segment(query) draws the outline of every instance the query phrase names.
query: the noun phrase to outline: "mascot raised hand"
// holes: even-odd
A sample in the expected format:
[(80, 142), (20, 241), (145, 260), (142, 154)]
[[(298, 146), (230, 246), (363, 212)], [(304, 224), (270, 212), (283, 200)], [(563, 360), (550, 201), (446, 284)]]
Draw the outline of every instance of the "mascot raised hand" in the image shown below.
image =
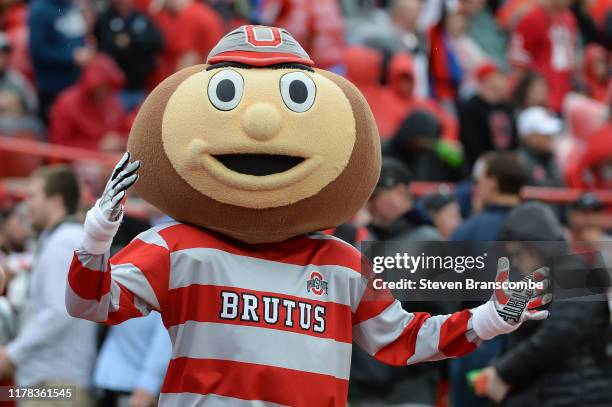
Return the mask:
[[(371, 293), (370, 274), (362, 269), (360, 252), (342, 241), (319, 231), (344, 223), (364, 204), (376, 184), (380, 167), (380, 142), (373, 116), (362, 95), (350, 82), (332, 73), (314, 68), (314, 63), (287, 31), (275, 27), (245, 26), (228, 33), (211, 52), (206, 65), (189, 66), (166, 79), (147, 98), (137, 116), (129, 138), (129, 151), (116, 167), (103, 195), (87, 214), (82, 247), (75, 252), (69, 275), (66, 302), (70, 315), (112, 325), (154, 311), (160, 313), (172, 339), (173, 351), (160, 399), (161, 406), (345, 406), (353, 341), (382, 362), (396, 366), (463, 355), (475, 349), (480, 341), (516, 329), (523, 320), (543, 318), (546, 312), (531, 312), (527, 303), (520, 306), (517, 319), (504, 318), (504, 306), (497, 297), (474, 309), (438, 316), (407, 312), (387, 293)], [(114, 257), (109, 259), (109, 247), (123, 216), (122, 201), (132, 184), (140, 196), (175, 220), (142, 233)], [(543, 303), (536, 295), (530, 304)]]

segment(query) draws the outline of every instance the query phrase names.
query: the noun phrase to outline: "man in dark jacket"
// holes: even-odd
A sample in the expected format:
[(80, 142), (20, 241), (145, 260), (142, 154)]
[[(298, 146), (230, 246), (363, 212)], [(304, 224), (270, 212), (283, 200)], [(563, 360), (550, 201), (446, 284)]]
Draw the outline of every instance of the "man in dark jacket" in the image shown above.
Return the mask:
[(459, 104), (460, 138), (465, 151), (466, 163), (471, 167), (480, 155), (488, 151), (497, 150), (511, 150), (517, 147), (517, 138), (513, 119), (512, 108), (505, 100), (507, 93), (507, 81), (503, 73), (493, 63), (486, 63), (478, 68), (476, 75), (479, 83), (478, 93), (464, 103)]
[(74, 83), (79, 78), (80, 68), (86, 64), (92, 59), (94, 54), (93, 50), (85, 46), (86, 22), (81, 12), (72, 0), (34, 0), (30, 6), (28, 22), (29, 30), (29, 49), (35, 74), (39, 94), (41, 113), (46, 121), (50, 106), (60, 92)]
[(448, 240), (455, 241), (495, 241), (499, 230), (510, 210), (520, 202), (520, 191), (526, 182), (527, 178), (525, 167), (516, 154), (511, 152), (490, 152), (481, 158), (482, 167), (477, 169), (476, 174), (477, 182), (474, 200), (481, 211), (473, 215), (457, 228)]
[[(508, 336), (505, 352), (488, 368), (480, 372), (486, 379), (486, 393), (497, 402), (503, 400), (505, 406), (612, 406), (611, 383), (605, 354), (606, 334), (609, 322), (609, 309), (604, 295), (596, 296), (586, 300), (569, 301), (555, 299), (549, 306), (550, 316), (547, 320), (527, 323)], [(523, 263), (528, 268), (527, 262), (543, 264), (552, 252), (559, 252), (553, 247), (564, 246), (564, 236), (560, 224), (550, 208), (538, 202), (529, 202), (518, 207), (512, 211), (500, 232), (499, 239), (505, 241), (527, 242), (513, 249), (522, 261), (514, 263), (520, 270)], [(551, 276), (553, 282), (563, 279), (565, 287), (572, 283), (566, 279), (577, 282), (571, 287), (581, 287), (587, 274), (588, 264), (576, 256), (566, 256), (552, 263)], [(555, 245), (548, 241), (560, 242)]]
[(156, 67), (156, 55), (163, 48), (163, 40), (161, 32), (147, 16), (139, 12), (133, 7), (132, 0), (112, 0), (108, 9), (100, 15), (96, 23), (94, 31), (98, 44), (99, 50), (110, 55), (124, 72), (126, 76), (126, 83), (121, 95), (124, 106), (128, 111), (139, 105), (144, 98), (146, 80)]
[[(382, 364), (357, 347), (353, 351), (349, 387), (349, 401), (351, 406), (375, 407), (380, 406), (403, 406), (408, 405), (431, 406), (435, 405), (437, 386), (440, 379), (440, 366), (436, 362), (402, 367), (393, 367)], [(372, 217), (372, 222), (369, 227), (373, 240), (392, 242), (388, 247), (389, 255), (400, 246), (404, 249), (420, 253), (421, 242), (440, 240), (440, 235), (432, 226), (420, 224), (414, 215), (414, 200), (409, 191), (411, 175), (408, 169), (396, 159), (383, 157), (380, 179), (376, 188), (368, 203), (368, 208)], [(434, 314), (447, 313), (451, 310), (444, 307), (448, 304), (440, 303), (410, 301), (410, 310), (426, 311)]]

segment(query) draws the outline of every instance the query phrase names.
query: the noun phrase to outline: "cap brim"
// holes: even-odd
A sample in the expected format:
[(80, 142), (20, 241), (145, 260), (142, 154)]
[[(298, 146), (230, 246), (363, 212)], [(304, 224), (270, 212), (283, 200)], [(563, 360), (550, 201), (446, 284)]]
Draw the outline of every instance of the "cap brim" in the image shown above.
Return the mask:
[(288, 63), (293, 63), (302, 64), (308, 66), (315, 66), (314, 62), (310, 59), (306, 59), (290, 53), (269, 52), (239, 51), (228, 51), (216, 55), (208, 60), (208, 64), (212, 64), (226, 62), (233, 62), (260, 67)]

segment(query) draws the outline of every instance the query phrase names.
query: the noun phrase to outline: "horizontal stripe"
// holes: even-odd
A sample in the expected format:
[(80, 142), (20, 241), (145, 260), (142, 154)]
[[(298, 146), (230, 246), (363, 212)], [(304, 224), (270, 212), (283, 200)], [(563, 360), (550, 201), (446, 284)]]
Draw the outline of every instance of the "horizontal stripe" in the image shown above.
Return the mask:
[[(94, 256), (89, 254), (75, 252), (68, 274), (68, 283), (72, 290), (81, 298), (87, 300), (98, 300), (110, 291), (111, 280), (110, 275), (100, 270), (96, 264), (105, 260), (105, 256), (99, 255)], [(86, 265), (96, 267), (92, 268), (85, 266)]]
[(160, 310), (164, 307), (167, 293), (170, 273), (170, 259), (168, 249), (156, 244), (150, 244), (140, 239), (136, 239), (110, 259), (112, 278), (127, 288), (138, 297), (145, 301), (152, 308)]
[(373, 283), (373, 278), (367, 278), (363, 277), (358, 290), (362, 293), (360, 294), (358, 307), (353, 317), (353, 324), (358, 324), (369, 319), (377, 316), (395, 302), (395, 299), (389, 290), (375, 289)]
[(439, 351), (440, 339), (440, 329), (443, 324), (448, 318), (444, 315), (438, 315), (425, 320), (423, 324), (418, 331), (414, 348), (414, 352), (408, 359), (406, 363), (411, 364), (423, 361), (428, 361), (439, 360), (447, 357)]
[(213, 394), (201, 395), (203, 394), (185, 393), (163, 393), (160, 395), (159, 404), (160, 406), (179, 407), (199, 407), (203, 406), (226, 407), (287, 407), (279, 404), (256, 400), (246, 400), (230, 397), (221, 396)]
[(74, 317), (86, 319), (95, 322), (104, 322), (108, 317), (110, 298), (110, 292), (105, 295), (98, 301), (94, 299), (84, 299), (74, 292), (69, 283), (66, 288), (66, 295), (65, 297), (66, 307), (69, 314)]
[(352, 323), (356, 325), (375, 317), (385, 310), (390, 306), (395, 303), (396, 300), (392, 297), (389, 298), (384, 296), (377, 300), (366, 300), (362, 299), (353, 317)]
[(204, 323), (189, 321), (184, 324), (172, 327), (168, 330), (174, 343), (173, 350), (173, 358), (186, 357), (201, 359), (219, 359), (271, 366), (333, 376), (342, 379), (348, 380), (349, 376), (352, 344), (348, 343), (343, 343), (328, 339), (309, 336), (291, 332), (275, 330), (263, 330), (257, 327), (247, 326), (235, 326), (217, 323)]
[(168, 246), (164, 239), (160, 235), (158, 231), (164, 228), (151, 228), (141, 233), (135, 238), (145, 243), (152, 245), (156, 245), (167, 250), (169, 250)]
[(116, 264), (111, 265), (111, 273), (112, 279), (133, 293), (150, 307), (160, 311), (160, 306), (157, 298), (149, 282), (141, 270), (130, 262), (116, 265)]
[[(376, 359), (386, 364), (397, 366), (402, 366), (407, 364), (410, 359), (414, 354), (416, 349), (416, 345), (421, 328), (431, 315), (421, 312), (412, 314), (411, 320), (398, 337), (393, 341), (381, 349), (374, 355)], [(428, 355), (426, 355), (423, 360), (427, 359)], [(427, 340), (425, 335), (423, 339)]]
[[(339, 304), (352, 305), (356, 308), (360, 295), (358, 290), (361, 286), (361, 276), (350, 269), (340, 266), (320, 266), (310, 265), (302, 266), (237, 255), (216, 249), (204, 248), (192, 248), (171, 253), (171, 272), (169, 284), (170, 289), (188, 286), (189, 284), (215, 285), (231, 287), (247, 287), (253, 290), (271, 292), (282, 294), (289, 293), (313, 300), (331, 301)], [(317, 295), (311, 291), (307, 291), (307, 283), (310, 278), (311, 273), (317, 271), (328, 284), (328, 294)]]
[[(284, 325), (287, 318), (287, 308), (279, 305), (278, 323), (272, 325), (267, 323), (264, 318), (264, 306), (261, 300), (259, 306), (259, 321), (243, 321), (238, 318), (234, 320), (221, 319), (221, 291), (228, 291), (237, 292), (240, 296), (244, 293), (255, 295), (260, 298), (265, 295), (279, 297), (276, 293), (254, 291), (230, 287), (203, 285), (192, 285), (187, 287), (170, 290), (168, 294), (168, 306), (163, 315), (164, 325), (169, 326), (177, 325), (190, 321), (225, 323), (223, 324), (249, 326), (293, 332), (322, 338), (326, 338), (348, 343), (352, 342), (351, 319), (351, 312), (350, 307), (330, 302), (327, 303), (293, 296), (283, 295), (282, 298), (299, 302), (306, 301), (314, 306), (319, 305), (325, 307), (325, 332), (315, 332), (313, 327), (309, 330), (303, 330), (299, 325), (299, 311), (296, 306), (293, 310), (293, 326)], [(315, 321), (311, 319), (311, 324), (315, 325)]]
[(453, 357), (462, 356), (476, 349), (477, 344), (472, 342), (466, 334), (471, 326), (471, 317), (472, 315), (470, 310), (463, 310), (450, 315), (444, 321), (436, 331), (440, 338), (438, 347), (441, 353), (447, 357)]
[(310, 265), (320, 266), (325, 265), (333, 265), (342, 266), (358, 273), (361, 268), (361, 254), (353, 248), (335, 240), (317, 239), (312, 239), (305, 236), (300, 236), (276, 243), (254, 244), (250, 245), (207, 230), (184, 224), (179, 224), (162, 229), (159, 233), (166, 242), (172, 252), (194, 248), (209, 248), (216, 249), (232, 254), (289, 264), (305, 266)]
[(116, 281), (112, 281), (110, 292), (102, 296), (99, 301), (95, 299), (85, 299), (81, 297), (67, 283), (66, 290), (65, 301), (68, 312), (71, 316), (86, 319), (95, 322), (114, 324), (120, 323), (128, 319), (145, 315), (149, 313), (149, 308), (141, 301), (137, 299), (127, 290), (119, 285)]
[[(149, 308), (135, 300), (134, 294), (122, 287), (113, 280), (113, 285), (111, 288), (112, 297), (110, 301), (118, 303), (116, 310), (108, 313), (108, 318), (104, 323), (111, 324), (117, 324), (132, 318), (144, 316), (149, 313)], [(119, 291), (119, 294), (115, 295), (114, 291)]]
[(294, 407), (333, 406), (345, 406), (348, 392), (348, 381), (328, 376), (287, 369), (231, 361), (204, 359), (179, 358), (170, 360), (167, 372), (166, 380), (162, 388), (163, 393), (187, 393), (213, 394), (247, 400), (261, 400)]
[(365, 351), (372, 355), (396, 340), (413, 319), (414, 315), (403, 310), (399, 301), (395, 301), (383, 311), (374, 317), (353, 326), (353, 335), (355, 342), (359, 344)]
[(75, 251), (75, 255), (79, 260), (82, 267), (102, 272), (107, 269), (109, 255), (93, 255), (87, 252), (83, 249), (78, 249)]

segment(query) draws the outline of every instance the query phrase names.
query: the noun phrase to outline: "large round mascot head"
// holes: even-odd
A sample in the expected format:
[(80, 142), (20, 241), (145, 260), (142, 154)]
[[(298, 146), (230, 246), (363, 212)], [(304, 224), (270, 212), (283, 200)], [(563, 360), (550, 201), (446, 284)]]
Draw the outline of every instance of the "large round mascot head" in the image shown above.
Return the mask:
[(130, 135), (128, 147), (133, 159), (142, 160), (141, 177), (136, 188), (143, 198), (177, 220), (207, 228), (249, 243), (276, 242), (301, 234), (333, 227), (349, 218), (364, 204), (376, 183), (380, 167), (380, 143), (371, 111), (359, 91), (348, 81), (332, 73), (317, 69), (299, 44), (283, 29), (260, 26), (245, 26), (228, 33), (211, 52), (206, 65), (193, 66), (180, 71), (165, 80), (151, 93), (138, 113)]

